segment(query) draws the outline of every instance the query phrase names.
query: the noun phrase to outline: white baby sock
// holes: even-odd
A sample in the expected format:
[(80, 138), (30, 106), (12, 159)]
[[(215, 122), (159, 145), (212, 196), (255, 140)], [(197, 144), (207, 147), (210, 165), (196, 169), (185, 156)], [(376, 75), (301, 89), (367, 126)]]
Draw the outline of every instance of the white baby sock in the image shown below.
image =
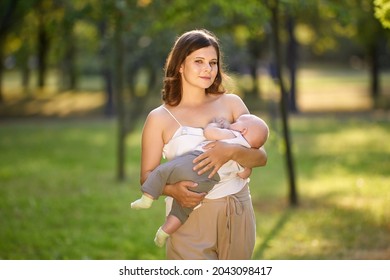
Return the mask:
[(131, 208), (136, 209), (143, 209), (150, 208), (153, 202), (153, 199), (145, 195), (142, 195), (141, 198), (131, 203)]
[(163, 231), (161, 227), (160, 227), (157, 232), (155, 236), (154, 242), (158, 247), (162, 247), (164, 246), (167, 239), (170, 235)]

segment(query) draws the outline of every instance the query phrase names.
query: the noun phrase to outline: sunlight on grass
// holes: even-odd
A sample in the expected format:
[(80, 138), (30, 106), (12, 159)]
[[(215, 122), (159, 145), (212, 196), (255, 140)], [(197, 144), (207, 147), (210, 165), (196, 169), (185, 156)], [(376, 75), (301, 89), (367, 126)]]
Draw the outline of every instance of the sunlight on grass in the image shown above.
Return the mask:
[[(92, 120), (31, 120), (3, 122), (0, 126), (0, 197), (2, 226), (0, 230), (0, 259), (165, 259), (165, 250), (156, 247), (153, 242), (154, 234), (164, 219), (164, 199), (157, 200), (151, 209), (144, 211), (130, 210), (129, 203), (139, 197), (140, 139), (142, 124), (138, 124), (136, 131), (127, 138), (126, 165), (126, 182), (119, 182), (115, 179), (116, 157), (116, 121), (101, 118)], [(365, 117), (299, 116), (290, 118), (300, 206), (293, 208), (288, 207), (285, 162), (281, 148), (281, 134), (277, 131), (278, 120), (270, 120), (271, 136), (266, 146), (269, 157), (267, 166), (254, 169), (250, 184), (257, 223), (257, 235), (254, 259), (390, 259), (390, 194), (389, 145), (390, 129), (388, 118)]]
[[(390, 168), (388, 164), (390, 152), (386, 140), (390, 135), (388, 122), (372, 122), (367, 119), (359, 118), (355, 120), (324, 118), (299, 118), (292, 120), (294, 140), (296, 147), (295, 159), (298, 177), (298, 189), (300, 196), (300, 207), (291, 210), (281, 198), (268, 200), (257, 195), (254, 204), (257, 210), (258, 232), (255, 254), (255, 258), (276, 259), (390, 259), (390, 253)], [(263, 191), (251, 188), (257, 193)]]
[[(333, 66), (325, 67), (323, 65), (316, 67), (308, 65), (299, 68), (297, 73), (296, 98), (297, 104), (300, 112), (336, 112), (341, 111), (346, 112), (367, 111), (373, 109), (373, 103), (370, 94), (370, 83), (368, 70), (360, 69), (341, 68)], [(267, 69), (262, 69), (259, 71), (258, 84), (260, 91), (259, 95), (265, 101), (272, 101), (277, 102), (280, 98), (280, 90), (269, 76)], [(381, 72), (380, 76), (381, 102), (385, 109), (390, 99), (390, 72)], [(247, 92), (251, 92), (253, 85), (253, 81), (249, 75), (234, 76), (237, 83), (235, 92), (242, 96)], [(289, 83), (287, 77), (285, 82), (287, 87)]]
[[(153, 242), (155, 232), (164, 219), (164, 202), (162, 198), (146, 211), (131, 211), (128, 203), (139, 197), (140, 145), (142, 121), (137, 126), (137, 130), (126, 138), (126, 182), (119, 182), (115, 179), (117, 123), (100, 117), (105, 102), (99, 77), (84, 77), (81, 82), (82, 90), (77, 92), (58, 92), (56, 79), (52, 75), (45, 90), (26, 92), (21, 88), (18, 73), (6, 73), (4, 97), (6, 103), (0, 106), (0, 116), (12, 117), (18, 116), (62, 117), (61, 119), (10, 121), (0, 123), (0, 215), (2, 225), (0, 229), (0, 259), (165, 259), (164, 249), (157, 248)], [(282, 135), (279, 118), (261, 112), (270, 126), (271, 134), (266, 146), (268, 157), (268, 166), (254, 169), (250, 183), (257, 224), (257, 235), (254, 259), (390, 259), (390, 144), (389, 115), (374, 112), (352, 117), (347, 114), (314, 116), (310, 115), (292, 116), (290, 123), (300, 205), (294, 209), (288, 206), (288, 191)], [(298, 104), (302, 112), (366, 111), (373, 107), (368, 92), (368, 76), (366, 71), (346, 69), (304, 67), (298, 71)], [(263, 100), (275, 102), (279, 99), (279, 90), (263, 68), (258, 81)], [(234, 92), (242, 95), (252, 89), (252, 81), (249, 76), (233, 76), (236, 83)], [(390, 95), (390, 73), (382, 73), (381, 79), (384, 96)], [(62, 118), (84, 115), (99, 117), (88, 120)], [(136, 88), (143, 90), (141, 79)]]
[[(42, 89), (37, 89), (34, 85), (26, 89), (20, 86), (19, 73), (12, 71), (7, 71), (5, 74), (3, 95), (4, 103), (0, 105), (0, 115), (11, 117), (30, 116), (40, 115), (39, 116), (53, 117), (80, 116), (88, 114), (92, 112), (101, 110), (105, 103), (106, 97), (101, 90), (101, 79), (99, 76), (89, 77), (82, 77), (80, 84), (80, 88), (76, 91), (59, 91), (56, 73), (49, 72), (46, 86)], [(35, 75), (32, 82), (35, 83)]]
[[(77, 115), (79, 116), (89, 114), (93, 112), (102, 112), (106, 97), (102, 89), (102, 82), (99, 76), (83, 76), (80, 80), (80, 87), (78, 91), (72, 92), (61, 92), (58, 88), (56, 73), (50, 73), (47, 85), (44, 89), (38, 90), (32, 86), (27, 91), (20, 86), (18, 73), (11, 71), (6, 71), (4, 82), (4, 104), (0, 104), (0, 116), (49, 116), (64, 117)], [(369, 92), (369, 78), (367, 70), (359, 70), (334, 66), (327, 67), (323, 65), (316, 67), (306, 65), (298, 69), (297, 78), (297, 104), (301, 112), (329, 112), (342, 111), (346, 112), (367, 111), (374, 107)], [(259, 71), (257, 82), (260, 91), (258, 95), (263, 101), (276, 102), (280, 99), (280, 93), (278, 88), (270, 77), (267, 69), (262, 67)], [(229, 91), (233, 92), (243, 97), (253, 89), (253, 81), (249, 75), (232, 74), (232, 82), (228, 82)], [(379, 103), (385, 108), (390, 104), (390, 72), (383, 72), (380, 77), (381, 85), (381, 95)], [(141, 75), (135, 84), (139, 94), (145, 93), (145, 76)]]
[(12, 116), (24, 115), (29, 116), (39, 115), (44, 116), (54, 116), (61, 117), (73, 115), (82, 115), (98, 109), (104, 105), (105, 99), (104, 95), (102, 93), (88, 92), (78, 92), (77, 94), (70, 92), (65, 92), (63, 93), (58, 93), (44, 98), (30, 99), (15, 103), (15, 106), (10, 105), (6, 107), (3, 113)]
[(105, 99), (103, 95), (94, 93), (83, 92), (79, 93), (79, 91), (75, 97), (73, 93), (66, 92), (59, 95), (47, 102), (43, 105), (41, 113), (48, 116), (57, 114), (60, 116), (64, 116), (80, 112), (92, 110), (103, 106)]

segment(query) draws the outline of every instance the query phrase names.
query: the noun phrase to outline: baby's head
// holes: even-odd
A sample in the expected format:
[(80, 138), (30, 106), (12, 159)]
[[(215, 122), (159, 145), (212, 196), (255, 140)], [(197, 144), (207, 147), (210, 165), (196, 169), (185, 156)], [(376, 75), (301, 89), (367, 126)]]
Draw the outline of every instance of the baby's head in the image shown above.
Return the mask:
[(235, 122), (230, 125), (230, 129), (235, 130), (240, 132), (252, 148), (259, 148), (264, 145), (268, 138), (269, 130), (267, 124), (260, 118), (254, 115), (250, 114), (243, 114)]

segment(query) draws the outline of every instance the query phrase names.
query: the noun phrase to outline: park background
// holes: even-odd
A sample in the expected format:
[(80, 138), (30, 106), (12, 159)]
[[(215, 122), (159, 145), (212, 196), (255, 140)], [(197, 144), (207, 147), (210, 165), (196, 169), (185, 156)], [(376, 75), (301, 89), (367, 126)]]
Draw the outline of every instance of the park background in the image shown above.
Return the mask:
[(147, 0), (1, 0), (0, 8), (0, 259), (165, 259), (164, 250), (156, 247), (153, 242), (155, 232), (164, 219), (164, 203), (162, 198), (148, 211), (132, 211), (128, 204), (139, 196), (140, 137), (144, 119), (149, 110), (160, 104), (161, 81), (165, 59), (177, 35), (192, 28), (208, 28), (220, 38), (224, 55), (223, 60), (232, 79), (228, 85), (229, 89), (242, 97), (252, 112), (265, 119), (270, 126), (270, 137), (265, 147), (268, 154), (268, 166), (255, 169), (251, 178), (251, 191), (257, 222), (257, 239), (253, 259), (390, 259), (390, 80), (390, 1), (350, 0), (346, 1), (318, 0), (303, 1)]

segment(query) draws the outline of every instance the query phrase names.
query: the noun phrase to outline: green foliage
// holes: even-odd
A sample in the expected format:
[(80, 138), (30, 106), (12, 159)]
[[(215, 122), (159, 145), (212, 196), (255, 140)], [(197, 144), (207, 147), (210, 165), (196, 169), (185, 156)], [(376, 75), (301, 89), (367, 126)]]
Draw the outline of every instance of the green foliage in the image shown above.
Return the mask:
[[(37, 53), (36, 39), (38, 30), (38, 21), (41, 20), (50, 39), (46, 47), (51, 67), (58, 69), (60, 84), (62, 79), (72, 71), (74, 76), (80, 73), (100, 73), (103, 66), (110, 68), (114, 56), (113, 41), (116, 25), (114, 21), (120, 17), (123, 22), (120, 32), (123, 36), (126, 63), (124, 76), (132, 83), (132, 76), (148, 68), (160, 74), (166, 56), (175, 38), (179, 33), (194, 28), (208, 28), (217, 34), (222, 40), (229, 57), (235, 57), (236, 69), (245, 69), (254, 61), (267, 60), (271, 57), (269, 39), (270, 34), (269, 26), (270, 12), (267, 7), (276, 1), (259, 1), (255, 0), (245, 1), (244, 6), (240, 1), (168, 0), (123, 0), (119, 1), (73, 0), (69, 1), (59, 0), (36, 0), (32, 1), (18, 1), (10, 26), (4, 33), (6, 40), (2, 51), (4, 55), (15, 55), (17, 68), (27, 70), (27, 65)], [(370, 0), (336, 1), (332, 0), (320, 1), (298, 1), (284, 0), (279, 2), (281, 24), (289, 15), (296, 19), (298, 40), (313, 51), (315, 55), (322, 55), (327, 52), (339, 50), (342, 56), (342, 51), (351, 52), (351, 45), (342, 42), (358, 39), (357, 42), (362, 45), (372, 44), (374, 38), (384, 38), (383, 34), (378, 30), (380, 26), (374, 18)], [(6, 0), (1, 2), (0, 16), (3, 17), (7, 7), (16, 2)], [(386, 1), (377, 1), (378, 11), (385, 11)], [(286, 39), (286, 35), (282, 31), (282, 44)]]
[(390, 1), (388, 0), (376, 0), (374, 1), (375, 7), (375, 16), (381, 23), (385, 28), (390, 29)]
[[(129, 202), (139, 197), (140, 127), (127, 139), (128, 177), (125, 183), (115, 182), (115, 145), (116, 126), (113, 121), (97, 119), (93, 120), (38, 120), (3, 122), (0, 127), (0, 148), (1, 152), (0, 173), (0, 215), (1, 219), (0, 236), (0, 259), (165, 259), (164, 251), (153, 244), (154, 233), (163, 221), (164, 211), (163, 198), (155, 203), (151, 209), (135, 211), (130, 209)], [(376, 117), (307, 117), (292, 118), (293, 147), (297, 166), (300, 207), (291, 210), (287, 205), (284, 159), (279, 148), (281, 141), (279, 123), (267, 119), (271, 129), (271, 135), (266, 147), (269, 157), (268, 166), (254, 170), (251, 181), (251, 191), (257, 219), (257, 240), (254, 259), (388, 259), (390, 255), (390, 199), (388, 189), (390, 180), (387, 162), (390, 151), (386, 141), (390, 136), (390, 128), (388, 120)]]

